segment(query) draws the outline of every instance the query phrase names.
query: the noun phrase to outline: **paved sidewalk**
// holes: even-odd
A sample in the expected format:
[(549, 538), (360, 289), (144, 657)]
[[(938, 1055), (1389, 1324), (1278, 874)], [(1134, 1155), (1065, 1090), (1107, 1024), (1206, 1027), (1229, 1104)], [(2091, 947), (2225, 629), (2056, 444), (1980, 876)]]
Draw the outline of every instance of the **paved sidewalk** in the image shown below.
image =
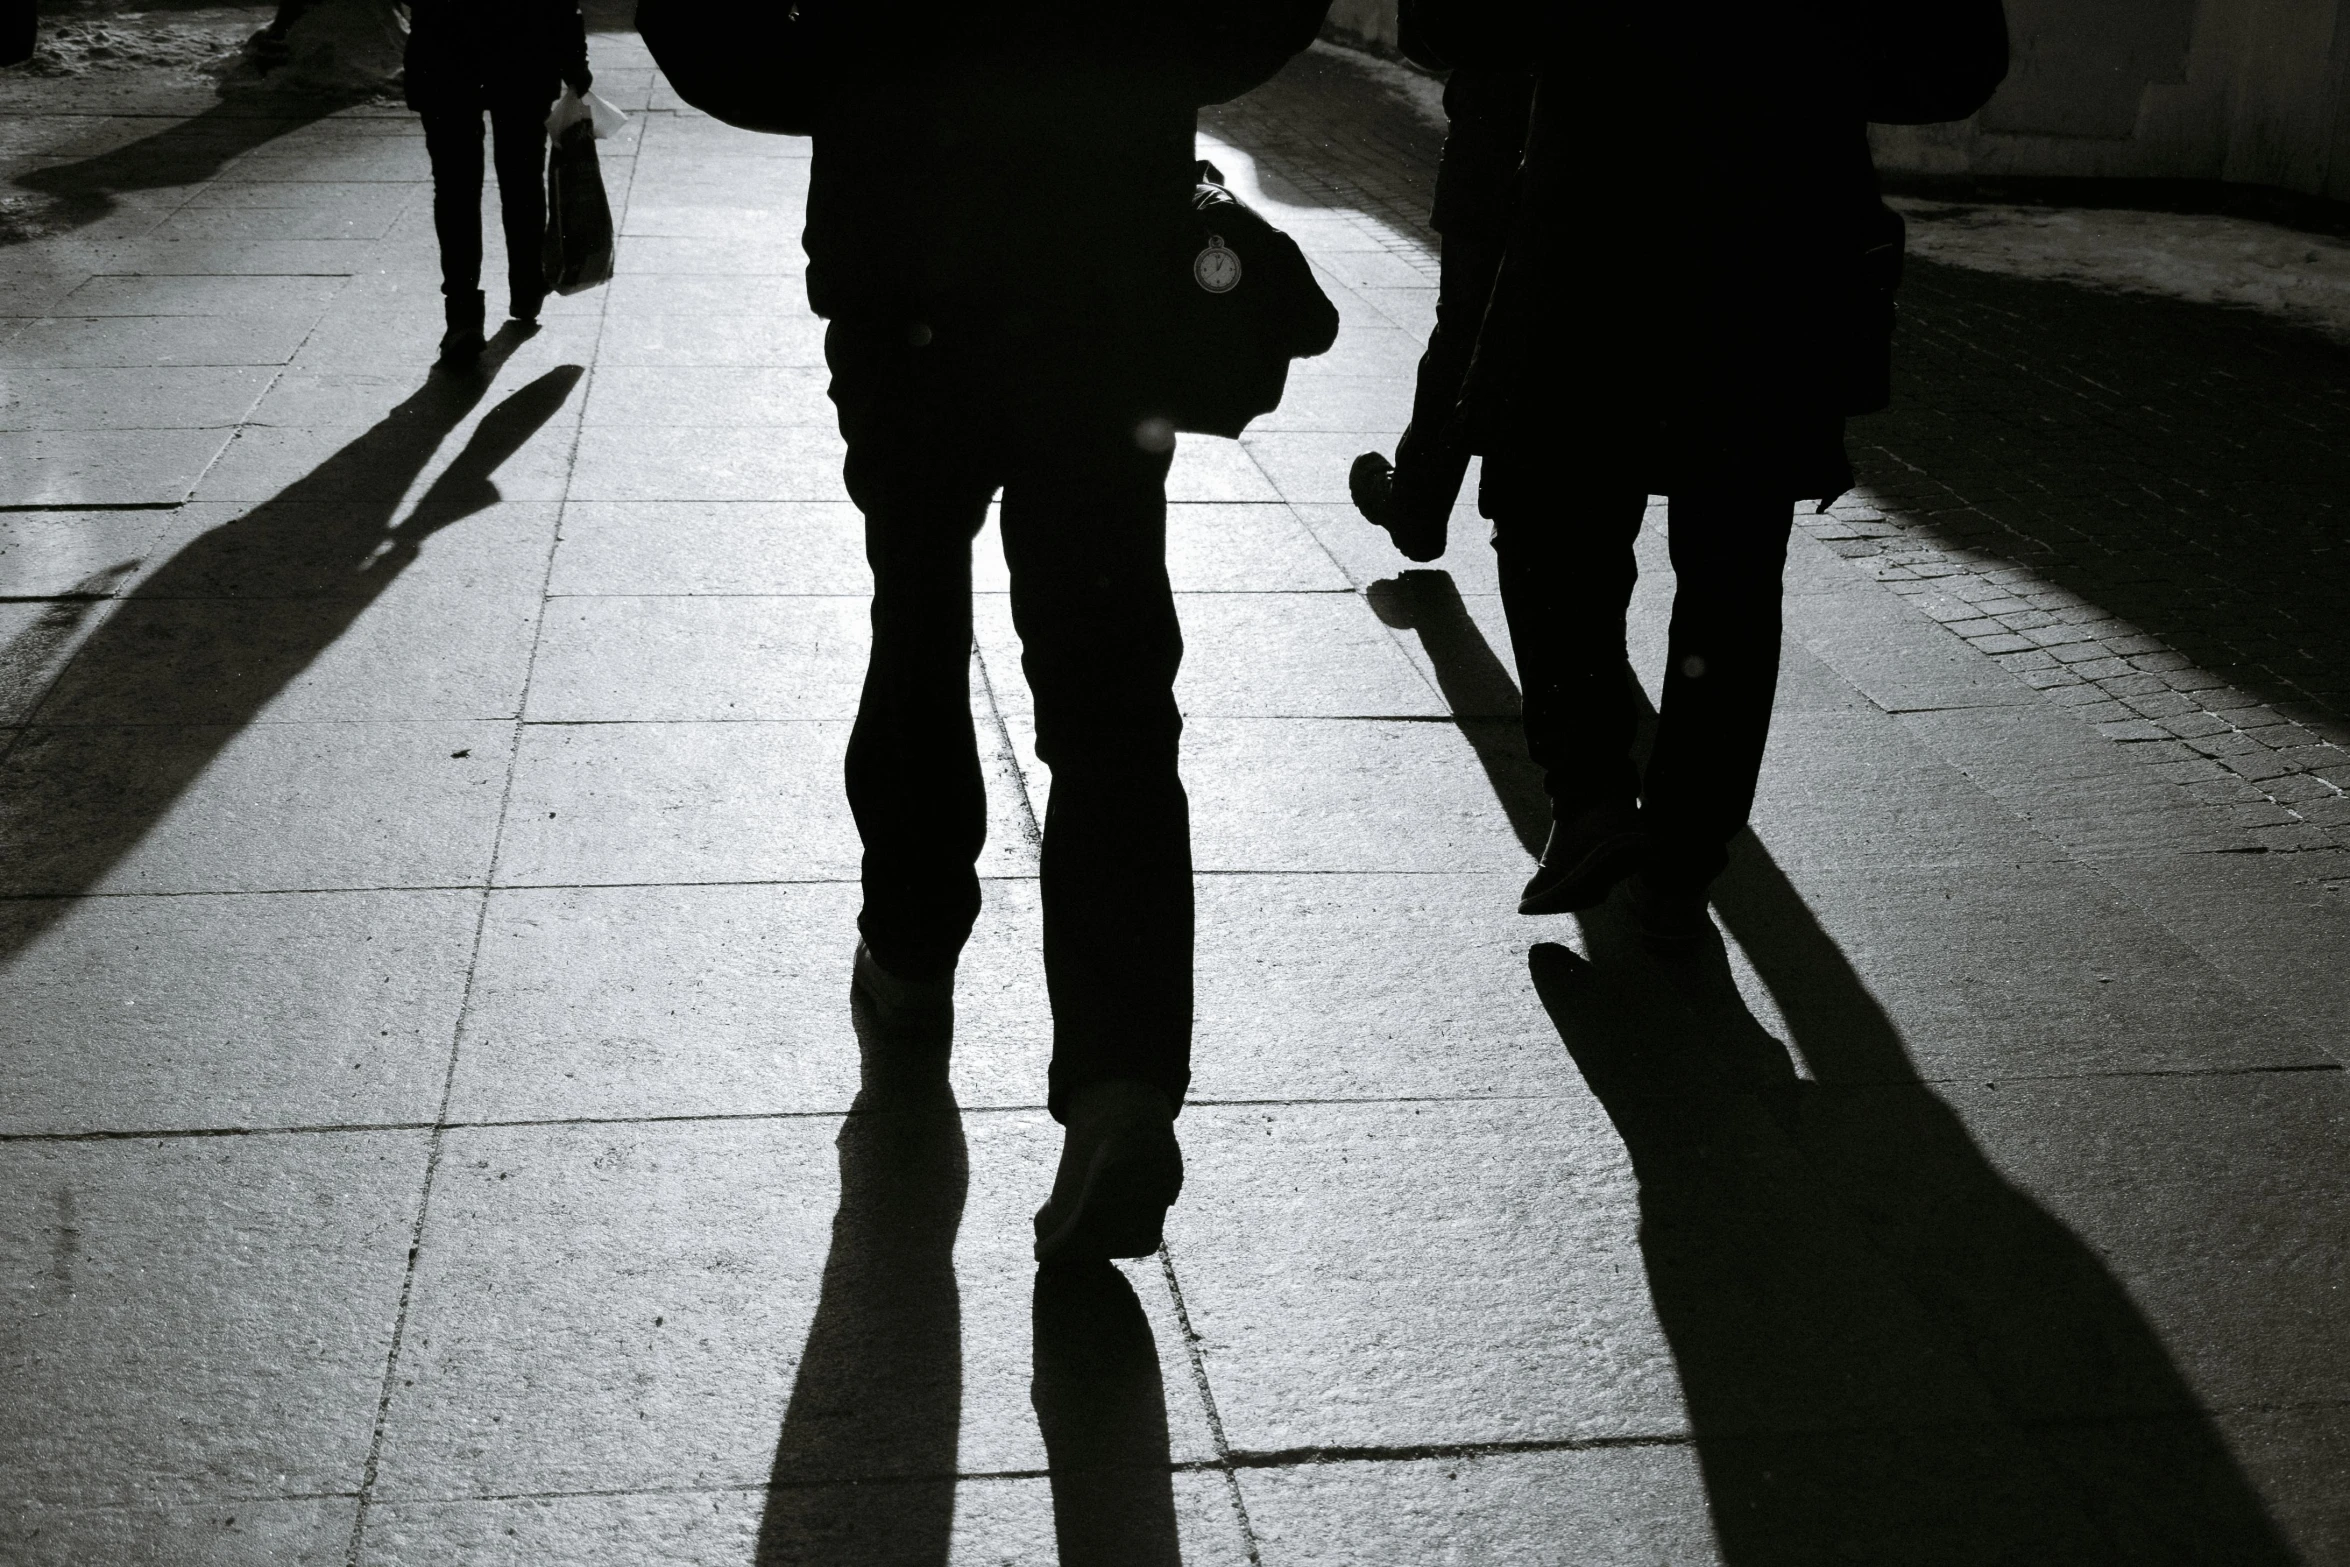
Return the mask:
[[(1435, 280), (1417, 201), (1434, 143), (1408, 82), (1326, 49), (1204, 126), (1203, 148), (1312, 253), (1346, 324), (1243, 442), (1185, 438), (1171, 487), (1201, 916), (1197, 1098), (1181, 1121), (1191, 1174), (1163, 1256), (1092, 1278), (1039, 1283), (1026, 1238), (1053, 1163), (1033, 869), (1039, 769), (993, 539), (984, 539), (973, 701), (991, 768), (987, 909), (961, 975), (956, 1114), (863, 1114), (846, 995), (858, 855), (838, 772), (863, 660), (865, 571), (799, 271), (806, 143), (741, 134), (679, 109), (629, 34), (593, 38), (598, 87), (638, 117), (603, 157), (623, 229), (618, 278), (498, 345), (480, 383), (427, 376), (439, 319), (422, 142), (410, 115), (0, 81), (0, 170), (46, 224), (0, 259), (0, 1534), (8, 1563), (1031, 1564), (2350, 1563), (2348, 851), (2313, 794), (2252, 800), (2063, 696), (2232, 691), (2225, 724), (2276, 754), (2339, 745), (2345, 651), (2327, 605), (2341, 414), (2298, 344), (2234, 322), (1920, 268), (1903, 409), (1857, 430), (1867, 489), (1796, 538), (1782, 703), (1753, 836), (1719, 891), (1724, 955), (1676, 964), (1645, 954), (1615, 914), (1529, 922), (1510, 912), (1539, 826), (1483, 531), (1464, 508), (1446, 560), (1411, 571), (1344, 504), (1346, 461), (1398, 430)], [(2113, 669), (2061, 683), (1998, 638), (2111, 621)], [(1956, 577), (2014, 590), (1972, 620), (2062, 588), (2086, 613), (1987, 631), (1915, 583)], [(2070, 427), (2011, 394), (2078, 399), (2113, 368), (2168, 377)], [(1653, 681), (1671, 579), (1652, 523), (1634, 637)], [(2285, 747), (2238, 717), (2258, 705), (2308, 735)]]

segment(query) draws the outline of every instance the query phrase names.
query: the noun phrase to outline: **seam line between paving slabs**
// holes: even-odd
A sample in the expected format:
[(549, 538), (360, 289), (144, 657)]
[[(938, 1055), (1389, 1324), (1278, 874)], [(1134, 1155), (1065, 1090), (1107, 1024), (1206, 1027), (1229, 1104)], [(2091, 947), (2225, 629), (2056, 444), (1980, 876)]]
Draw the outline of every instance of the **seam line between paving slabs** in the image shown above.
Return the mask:
[[(511, 745), (483, 882), (478, 891), (476, 922), (459, 1008), (452, 1023), (440, 1102), (432, 1124), (378, 1402), (371, 1429), (345, 1555), (345, 1567), (360, 1567), (391, 1407), (399, 1384), (401, 1355), (428, 1228), (431, 1202), (450, 1123), (449, 1114), (466, 1025), (472, 1008), (497, 871), (522, 754), (519, 739), (547, 623), (552, 575), (584, 433), (584, 414), (609, 317), (612, 296), (607, 285), (588, 348), (577, 403), (573, 406), (563, 492), (543, 555), (533, 636), (512, 724), (516, 743)], [(633, 194), (634, 156), (629, 159), (629, 194)]]
[[(845, 1119), (860, 1112), (837, 1109), (776, 1109), (751, 1111), (688, 1111), (634, 1115), (585, 1115), (388, 1122), (10, 1132), (0, 1133), (0, 1144), (19, 1144), (327, 1135), (378, 1132), (647, 1126)], [(1551, 1102), (1574, 1096), (1562, 1094), (1473, 1094), (1236, 1100), (1204, 1098), (1187, 1100), (1185, 1106), (1244, 1109)], [(1034, 1115), (1048, 1108), (1041, 1102), (958, 1106), (964, 1116)], [(2328, 1065), (2275, 1070), (2340, 1070)]]
[[(592, 1115), (391, 1122), (0, 1132), (0, 1145), (285, 1136), (342, 1135), (354, 1133), (721, 1124), (845, 1118), (856, 1112), (832, 1109), (734, 1111), (700, 1111), (627, 1115)], [(1966, 1077), (1889, 1078), (1834, 1084), (1841, 1092), (1910, 1091), (1983, 1082), (1986, 1086), (2199, 1078), (2220, 1079), (2350, 1071), (2333, 1060), (2238, 1067), (2144, 1069), (2003, 1076), (1995, 1080)], [(1200, 1097), (1186, 1099), (1186, 1108), (1247, 1109), (1355, 1108), (1412, 1105), (1542, 1104), (1580, 1097), (1569, 1093), (1486, 1093), (1478, 1094), (1350, 1096), (1243, 1099)], [(1041, 1102), (960, 1106), (965, 1116), (1032, 1115), (1047, 1109)]]

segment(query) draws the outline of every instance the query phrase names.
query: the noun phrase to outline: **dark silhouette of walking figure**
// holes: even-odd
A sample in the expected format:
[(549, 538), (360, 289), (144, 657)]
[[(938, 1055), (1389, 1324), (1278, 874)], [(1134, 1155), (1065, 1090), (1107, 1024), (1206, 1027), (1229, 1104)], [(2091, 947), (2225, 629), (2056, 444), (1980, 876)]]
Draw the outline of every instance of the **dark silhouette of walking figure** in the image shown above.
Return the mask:
[[(1182, 648), (1164, 561), (1165, 482), (1174, 439), (1152, 410), (1166, 378), (1171, 291), (1193, 284), (1196, 109), (1256, 86), (1313, 39), (1327, 0), (1190, 0), (1170, 6), (1060, 9), (807, 5), (772, 22), (801, 54), (772, 117), (747, 111), (741, 121), (814, 128), (806, 236), (810, 303), (830, 324), (825, 351), (874, 580), (871, 657), (846, 764), (847, 794), (865, 846), (855, 986), (887, 1031), (943, 1049), (951, 1033), (953, 972), (979, 910), (985, 800), (969, 705), (970, 545), (998, 491), (1013, 610), (1036, 707), (1037, 752), (1053, 773), (1040, 861), (1045, 960), (1055, 1032), (1047, 1104), (1067, 1130), (1063, 1162), (1036, 1224), (1039, 1261), (1149, 1254), (1183, 1177), (1173, 1121), (1189, 1084), (1193, 919), (1187, 800), (1176, 767), (1181, 720), (1171, 692)], [(655, 50), (696, 46), (689, 6), (672, 7), (674, 33), (647, 19)]]
[[(1542, 62), (1515, 223), (1463, 398), (1470, 445), (1485, 455), (1479, 508), (1494, 524), (1503, 598), (1519, 665), (1529, 749), (1546, 774), (1554, 825), (1520, 910), (1533, 915), (1591, 908), (1632, 875), (1632, 908), (1653, 938), (1692, 941), (1710, 932), (1704, 898), (1751, 806), (1776, 686), (1784, 557), (1796, 501), (1831, 499), (1850, 486), (1842, 420), (1884, 406), (1901, 222), (1878, 198), (1864, 130), (1869, 121), (1925, 122), (1962, 117), (1982, 104), (2006, 71), (2006, 37), (1999, 0), (1938, 0), (1909, 6), (1623, 8), (1609, 13), (1487, 12), (1462, 2), (1439, 16), (1469, 46)], [(1649, 494), (1668, 496), (1676, 590), (1659, 732), (1644, 773), (1630, 759), (1636, 713), (1623, 628), (1636, 571), (1632, 548)]]
[(1399, 13), (1401, 47), (1408, 58), (1430, 70), (1449, 71), (1442, 96), (1448, 127), (1437, 174), (1430, 225), (1441, 237), (1437, 320), (1418, 366), (1412, 412), (1391, 464), (1376, 451), (1358, 456), (1349, 474), (1351, 499), (1367, 519), (1388, 531), (1400, 553), (1415, 561), (1433, 561), (1445, 552), (1449, 519), (1471, 455), (1454, 417), (1517, 208), (1517, 181), (1536, 81), (1524, 54), (1484, 55), (1476, 32), (1454, 42), (1442, 30), (1444, 0), (1406, 0)]
[(507, 254), (510, 318), (526, 325), (536, 322), (545, 293), (541, 248), (546, 224), (546, 135), (544, 123), (562, 85), (584, 94), (592, 80), (586, 53), (585, 25), (576, 0), (413, 0), (404, 78), (407, 103), (421, 115), (434, 182), (434, 221), (441, 254), (446, 325), (440, 353), (449, 365), (470, 364), (481, 352), (486, 311), (481, 272), (484, 114), (489, 123)]

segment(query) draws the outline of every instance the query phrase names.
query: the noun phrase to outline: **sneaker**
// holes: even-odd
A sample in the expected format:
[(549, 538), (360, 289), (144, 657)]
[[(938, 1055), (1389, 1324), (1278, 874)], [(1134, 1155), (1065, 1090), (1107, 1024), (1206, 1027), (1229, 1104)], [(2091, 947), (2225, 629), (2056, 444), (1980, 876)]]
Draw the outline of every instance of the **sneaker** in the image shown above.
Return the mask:
[(1038, 1263), (1093, 1261), (1151, 1255), (1161, 1247), (1164, 1215), (1180, 1193), (1184, 1175), (1181, 1152), (1173, 1131), (1174, 1106), (1157, 1087), (1130, 1079), (1091, 1083), (1073, 1096), (1065, 1112), (1065, 1142), (1052, 1193), (1034, 1217)]
[(1628, 900), (1633, 919), (1644, 937), (1663, 946), (1690, 946), (1719, 936), (1707, 912), (1707, 898), (1703, 887), (1688, 889), (1661, 883), (1646, 872), (1634, 876), (1628, 888)]
[(1523, 915), (1542, 915), (1580, 911), (1599, 906), (1616, 884), (1640, 868), (1652, 846), (1633, 806), (1604, 806), (1584, 810), (1554, 820), (1539, 867), (1523, 891), (1518, 911)]

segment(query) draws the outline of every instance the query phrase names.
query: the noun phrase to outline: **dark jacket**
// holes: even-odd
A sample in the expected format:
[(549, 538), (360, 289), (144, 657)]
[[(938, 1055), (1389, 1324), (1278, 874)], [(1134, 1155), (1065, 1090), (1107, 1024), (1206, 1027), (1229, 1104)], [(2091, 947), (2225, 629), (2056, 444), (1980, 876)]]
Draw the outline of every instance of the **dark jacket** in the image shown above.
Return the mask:
[(1118, 326), (1166, 269), (1194, 182), (1196, 109), (1258, 86), (1314, 38), (1329, 0), (1167, 0), (1159, 4), (1106, 6), (1082, 0), (1031, 0), (994, 6), (940, 5), (928, 0), (861, 0), (827, 38), (832, 86), (813, 115), (814, 153), (805, 236), (810, 302), (818, 313), (944, 320), (1041, 314)]
[(1982, 104), (2006, 71), (2006, 41), (1998, 0), (1938, 0), (1761, 7), (1730, 0), (1697, 0), (1678, 6), (1575, 13), (1529, 42), (1544, 63), (1526, 159), (1519, 221), (1469, 387), (1468, 425), (1479, 449), (1566, 455), (1580, 472), (1617, 465), (1651, 492), (1763, 481), (1796, 499), (1842, 489), (1841, 417), (1880, 406), (1901, 226), (1879, 199), (1865, 134), (1868, 121), (1964, 115)]
[(583, 91), (590, 79), (583, 18), (576, 0), (410, 0), (410, 32), (405, 55), (404, 87), (407, 105), (421, 113), (474, 112), (489, 108), (546, 108), (567, 82)]

